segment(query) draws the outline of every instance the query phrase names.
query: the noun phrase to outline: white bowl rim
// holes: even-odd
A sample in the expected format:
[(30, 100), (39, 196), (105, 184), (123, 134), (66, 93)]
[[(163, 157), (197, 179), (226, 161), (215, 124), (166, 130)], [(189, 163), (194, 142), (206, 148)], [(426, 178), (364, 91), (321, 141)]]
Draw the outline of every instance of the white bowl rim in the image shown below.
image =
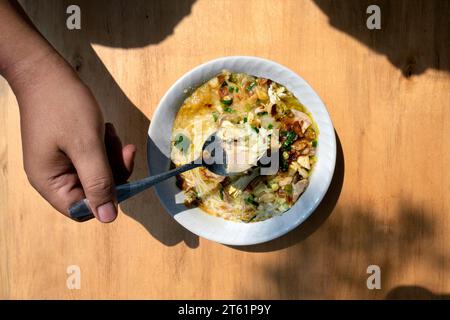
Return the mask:
[[(304, 99), (296, 94), (288, 84), (278, 81), (279, 79), (269, 78), (287, 87), (306, 107), (313, 115), (314, 119), (317, 123), (319, 128), (318, 164), (321, 160), (320, 148), (322, 143), (321, 136), (325, 128), (328, 135), (327, 144), (329, 144), (327, 158), (328, 171), (324, 176), (320, 186), (319, 193), (315, 194), (315, 198), (306, 211), (302, 214), (297, 213), (298, 218), (283, 228), (275, 228), (272, 232), (257, 239), (251, 239), (229, 238), (222, 236), (217, 236), (217, 233), (205, 231), (205, 226), (200, 226), (195, 223), (190, 223), (189, 218), (198, 213), (194, 211), (201, 211), (205, 221), (220, 220), (222, 224), (229, 226), (230, 224), (239, 225), (256, 225), (273, 221), (282, 217), (293, 211), (303, 196), (298, 200), (293, 207), (281, 215), (261, 222), (249, 223), (245, 223), (229, 221), (219, 217), (215, 217), (205, 213), (200, 208), (187, 209), (183, 212), (174, 212), (165, 201), (164, 190), (160, 185), (155, 186), (155, 192), (166, 211), (174, 217), (180, 224), (193, 233), (204, 238), (227, 245), (241, 246), (248, 245), (253, 245), (270, 241), (283, 235), (289, 232), (297, 227), (307, 219), (316, 209), (324, 197), (331, 183), (334, 172), (336, 159), (336, 139), (333, 125), (327, 109), (323, 102), (317, 94), (307, 82), (295, 72), (276, 62), (264, 58), (249, 56), (227, 56), (205, 62), (187, 72), (176, 81), (167, 91), (161, 99), (153, 115), (148, 132), (148, 142), (155, 135), (158, 130), (154, 124), (159, 119), (164, 118), (164, 114), (170, 106), (169, 97), (174, 94), (174, 90), (179, 90), (180, 84), (186, 81), (189, 77), (206, 69), (212, 69), (217, 68), (216, 74), (225, 68), (217, 69), (220, 66), (235, 61), (244, 61), (271, 67), (292, 77), (301, 84), (315, 100), (315, 106), (321, 109), (321, 116), (323, 121), (320, 126), (311, 107), (311, 105), (304, 103)], [(147, 162), (150, 173), (154, 172), (157, 173), (149, 157), (149, 146), (147, 146), (148, 152)], [(206, 78), (197, 83), (193, 83), (185, 88), (196, 87), (210, 79)], [(180, 213), (188, 215), (188, 219), (179, 217)], [(317, 166), (313, 172), (311, 180), (316, 173)], [(177, 112), (181, 105), (180, 103), (176, 110)], [(309, 185), (305, 193), (310, 189)], [(258, 76), (257, 72), (252, 74)]]

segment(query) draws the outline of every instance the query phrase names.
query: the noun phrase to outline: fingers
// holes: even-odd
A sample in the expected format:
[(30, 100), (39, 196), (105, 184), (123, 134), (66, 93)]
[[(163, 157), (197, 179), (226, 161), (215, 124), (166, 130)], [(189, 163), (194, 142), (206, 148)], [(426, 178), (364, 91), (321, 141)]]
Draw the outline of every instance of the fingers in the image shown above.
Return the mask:
[(68, 151), (68, 156), (72, 161), (75, 168), (84, 191), (85, 195), (94, 214), (100, 221), (105, 223), (112, 222), (117, 216), (117, 206), (115, 197), (113, 176), (109, 164), (104, 142), (102, 136), (95, 136), (78, 143), (78, 147)]
[(73, 173), (66, 173), (59, 176), (53, 178), (49, 180), (50, 186), (46, 188), (47, 192), (47, 197), (44, 196), (50, 203), (54, 207), (60, 212), (69, 217), (69, 210), (70, 206), (84, 198), (85, 198), (85, 195), (75, 170)]
[[(130, 144), (123, 147), (122, 152), (123, 161), (126, 168), (130, 176), (133, 171), (134, 167), (134, 162), (136, 151), (137, 150), (135, 145)], [(128, 175), (127, 180), (129, 177)]]
[(113, 171), (113, 177), (116, 184), (121, 184), (126, 182), (130, 176), (133, 170), (135, 153), (136, 153), (136, 147), (133, 145), (127, 145), (123, 147), (114, 127), (111, 123), (105, 123), (105, 143), (108, 159), (111, 167)]
[(47, 158), (49, 166), (45, 167), (40, 166), (30, 172), (27, 172), (28, 179), (32, 186), (57, 210), (67, 216), (69, 216), (68, 209), (71, 205), (86, 197), (85, 196), (76, 172), (74, 168), (70, 165), (70, 161), (67, 157), (63, 156), (57, 156), (59, 161), (51, 161), (55, 159)]
[(132, 172), (136, 150), (135, 145), (127, 145), (123, 147), (111, 123), (105, 126), (105, 135), (101, 132), (87, 135), (92, 138), (78, 137), (77, 141), (71, 141), (62, 152), (50, 146), (45, 147), (45, 141), (28, 145), (25, 149), (24, 163), (28, 178), (35, 189), (56, 209), (66, 215), (70, 206), (84, 198), (88, 199), (91, 208), (98, 220), (105, 223), (113, 221), (117, 215), (117, 205), (115, 201), (114, 185), (125, 183)]

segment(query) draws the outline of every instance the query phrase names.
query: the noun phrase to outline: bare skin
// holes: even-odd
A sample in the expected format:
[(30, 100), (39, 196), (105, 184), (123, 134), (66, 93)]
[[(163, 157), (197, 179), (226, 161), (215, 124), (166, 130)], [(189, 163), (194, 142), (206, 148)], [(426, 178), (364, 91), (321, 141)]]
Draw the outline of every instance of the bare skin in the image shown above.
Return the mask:
[(123, 147), (111, 123), (105, 125), (101, 111), (89, 88), (83, 83), (69, 65), (32, 26), (14, 1), (0, 0), (0, 73), (9, 83), (16, 96), (20, 111), (24, 168), (31, 185), (58, 211), (67, 216), (70, 205), (86, 197), (97, 219), (104, 223), (112, 222), (117, 216), (117, 205), (113, 184), (125, 182), (132, 172), (136, 146), (128, 145)]

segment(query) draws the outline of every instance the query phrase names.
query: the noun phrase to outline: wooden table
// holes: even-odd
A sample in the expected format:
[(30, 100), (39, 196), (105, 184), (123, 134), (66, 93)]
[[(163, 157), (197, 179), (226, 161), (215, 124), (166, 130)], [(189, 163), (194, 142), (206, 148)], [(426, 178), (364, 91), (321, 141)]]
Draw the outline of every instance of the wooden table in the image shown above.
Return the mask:
[[(450, 59), (450, 1), (375, 1), (381, 6), (382, 30), (368, 30), (366, 26), (366, 7), (374, 1), (332, 1), (318, 0), (266, 1), (262, 0), (114, 1), (23, 1), (36, 26), (74, 67), (92, 90), (103, 108), (106, 120), (114, 122), (125, 142), (137, 144), (139, 151), (134, 178), (146, 176), (146, 132), (157, 103), (172, 83), (196, 65), (217, 57), (229, 55), (251, 55), (272, 59), (292, 69), (306, 79), (324, 100), (334, 123), (339, 142), (337, 166), (331, 187), (319, 209), (301, 226), (284, 237), (263, 245), (241, 248), (228, 247), (199, 238), (179, 226), (164, 210), (153, 192), (149, 191), (123, 205), (121, 215), (114, 224), (102, 225), (94, 221), (78, 224), (58, 214), (30, 186), (23, 171), (17, 103), (6, 82), (0, 80), (0, 298), (232, 298), (321, 298), (345, 298), (449, 297), (450, 287)], [(66, 7), (74, 2), (82, 8), (82, 29), (70, 31), (65, 27)], [(368, 265), (378, 265), (381, 269), (381, 290), (369, 290), (366, 286)], [(69, 290), (66, 285), (68, 265), (78, 265), (81, 269), (81, 290)]]

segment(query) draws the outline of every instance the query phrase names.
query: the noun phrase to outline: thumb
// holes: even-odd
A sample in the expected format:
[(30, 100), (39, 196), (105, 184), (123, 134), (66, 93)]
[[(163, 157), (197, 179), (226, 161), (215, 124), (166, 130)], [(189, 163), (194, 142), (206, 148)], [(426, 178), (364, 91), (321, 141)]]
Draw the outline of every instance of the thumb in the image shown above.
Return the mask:
[(114, 189), (114, 184), (111, 169), (109, 165), (104, 143), (102, 138), (98, 137), (81, 148), (73, 155), (69, 155), (76, 170), (83, 189), (92, 211), (98, 220), (105, 223), (114, 221), (117, 216), (117, 206)]

